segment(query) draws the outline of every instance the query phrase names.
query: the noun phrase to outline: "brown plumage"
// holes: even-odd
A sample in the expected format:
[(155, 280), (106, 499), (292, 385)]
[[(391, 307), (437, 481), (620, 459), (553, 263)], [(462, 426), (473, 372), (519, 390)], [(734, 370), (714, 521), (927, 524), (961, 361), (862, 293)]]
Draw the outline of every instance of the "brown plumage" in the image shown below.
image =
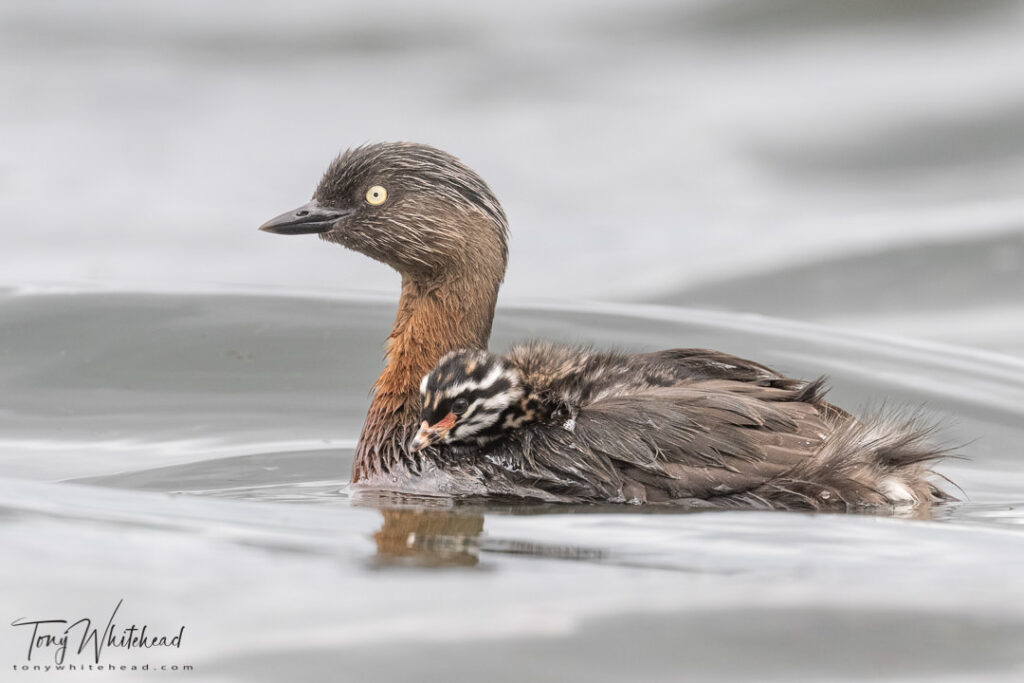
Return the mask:
[(421, 427), (410, 446), (413, 451), (437, 445), (463, 464), (474, 463), (483, 474), (500, 465), (503, 493), (559, 502), (605, 501), (844, 510), (867, 505), (922, 503), (946, 498), (928, 479), (927, 463), (941, 454), (928, 441), (928, 428), (911, 419), (873, 417), (862, 421), (823, 400), (823, 381), (807, 382), (786, 378), (761, 365), (714, 351), (691, 349), (632, 355), (536, 342), (514, 347), (504, 357), (477, 350), (459, 350), (445, 356), (421, 384)]
[[(522, 498), (559, 502), (683, 502), (699, 505), (827, 509), (847, 509), (855, 506), (943, 500), (945, 495), (928, 481), (927, 463), (944, 453), (927, 443), (928, 429), (901, 418), (856, 419), (821, 399), (821, 384), (788, 379), (762, 365), (714, 351), (686, 349), (631, 355), (539, 344), (515, 348), (506, 358), (473, 354), (487, 347), (497, 292), (505, 271), (507, 226), (503, 210), (485, 183), (461, 162), (439, 150), (411, 143), (383, 143), (349, 150), (331, 164), (310, 203), (267, 222), (261, 229), (288, 234), (313, 233), (390, 265), (402, 275), (402, 293), (381, 376), (359, 440), (352, 476), (355, 486), (447, 495)], [(515, 369), (533, 398), (533, 417), (495, 437), (445, 444), (422, 440), (410, 447), (421, 423), (419, 383), (447, 353), (467, 348), (479, 367), (493, 361)]]
[[(416, 476), (423, 473), (422, 457), (411, 455), (406, 447), (416, 427), (419, 408), (417, 390), (420, 381), (442, 355), (456, 348), (487, 348), (498, 289), (503, 279), (507, 257), (507, 221), (500, 205), (482, 179), (452, 156), (427, 146), (410, 143), (386, 143), (354, 148), (339, 156), (328, 168), (311, 201), (264, 224), (260, 229), (285, 234), (317, 233), (326, 241), (335, 242), (389, 265), (402, 274), (402, 287), (396, 320), (387, 341), (386, 368), (374, 385), (375, 393), (360, 436), (353, 468), (353, 482), (431, 492), (434, 484)], [(386, 187), (387, 199), (380, 205), (371, 205), (366, 198), (370, 188)]]

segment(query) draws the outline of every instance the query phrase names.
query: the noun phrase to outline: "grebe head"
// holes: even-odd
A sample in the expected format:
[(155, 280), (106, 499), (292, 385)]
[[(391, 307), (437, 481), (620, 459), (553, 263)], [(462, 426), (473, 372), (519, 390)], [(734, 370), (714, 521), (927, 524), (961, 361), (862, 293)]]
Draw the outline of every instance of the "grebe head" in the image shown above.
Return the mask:
[(533, 417), (533, 410), (527, 397), (520, 372), (497, 356), (484, 351), (463, 349), (452, 352), (443, 357), (434, 369), (424, 377), (421, 386), (421, 425), (410, 445), (412, 453), (438, 443), (466, 445), (471, 444), (483, 445), (502, 436), (506, 430), (515, 428)]
[(417, 143), (396, 142), (373, 144), (349, 149), (330, 164), (310, 202), (261, 225), (261, 230), (282, 234), (317, 233), (324, 240), (340, 244), (391, 266), (403, 274), (437, 275), (460, 266), (480, 269), (482, 259), (503, 275), (507, 256), (507, 219), (500, 205), (485, 182), (458, 159), (438, 149)]

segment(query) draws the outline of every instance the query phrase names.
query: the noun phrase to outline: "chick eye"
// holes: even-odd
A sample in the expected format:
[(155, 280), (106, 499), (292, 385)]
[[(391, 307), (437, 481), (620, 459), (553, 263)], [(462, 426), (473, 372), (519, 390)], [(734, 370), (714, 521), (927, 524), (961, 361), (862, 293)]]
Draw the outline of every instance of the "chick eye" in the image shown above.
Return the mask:
[(366, 193), (365, 198), (368, 203), (375, 206), (383, 204), (387, 198), (387, 190), (382, 186), (376, 185), (369, 188)]
[(458, 398), (453, 401), (451, 405), (451, 411), (456, 415), (460, 415), (464, 413), (467, 409), (469, 405), (467, 399), (463, 398)]

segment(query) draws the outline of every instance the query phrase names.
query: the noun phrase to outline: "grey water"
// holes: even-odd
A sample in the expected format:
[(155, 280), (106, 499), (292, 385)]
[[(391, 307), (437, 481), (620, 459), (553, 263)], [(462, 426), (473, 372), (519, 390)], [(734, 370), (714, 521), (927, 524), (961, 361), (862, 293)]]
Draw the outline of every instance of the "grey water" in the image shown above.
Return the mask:
[[(938, 470), (961, 487), (963, 501), (925, 511), (891, 510), (872, 515), (823, 515), (744, 511), (690, 513), (622, 507), (455, 506), (440, 500), (354, 497), (346, 485), (353, 447), (395, 304), (390, 298), (351, 294), (329, 298), (243, 293), (141, 294), (10, 290), (0, 300), (3, 334), (0, 509), (0, 591), (5, 609), (16, 615), (106, 614), (119, 598), (134, 619), (186, 624), (189, 641), (181, 653), (150, 655), (196, 666), (189, 680), (448, 680), (460, 678), (563, 680), (570, 675), (595, 680), (759, 679), (766, 680), (1014, 679), (1022, 671), (1024, 623), (1024, 361), (987, 351), (865, 334), (759, 316), (655, 306), (534, 304), (499, 308), (493, 347), (534, 336), (639, 349), (677, 345), (714, 347), (757, 358), (800, 377), (828, 373), (841, 406), (923, 405), (966, 459), (944, 461)], [(7, 633), (1, 652), (15, 662), (25, 643)]]
[[(0, 681), (62, 676), (11, 669), (25, 663), (29, 637), (16, 618), (106, 620), (122, 598), (118, 622), (186, 630), (180, 650), (106, 651), (104, 663), (192, 665), (194, 670), (157, 676), (192, 681), (588, 680), (1018, 681), (1024, 678), (1024, 135), (1021, 125), (1024, 2), (746, 0), (360, 4), (325, 2), (48, 3), (0, 1), (0, 147)], [(443, 500), (358, 496), (347, 487), (352, 453), (394, 313), (397, 277), (378, 264), (318, 241), (258, 234), (260, 222), (306, 200), (329, 158), (346, 145), (381, 139), (414, 139), (456, 152), (489, 181), (511, 215), (511, 261), (496, 318), (492, 349), (532, 336), (637, 350), (702, 345), (753, 358), (798, 377), (829, 376), (832, 400), (847, 409), (920, 408), (960, 455), (937, 466), (961, 502), (920, 510), (831, 515), (753, 511), (702, 512), (610, 506), (456, 506)], [(77, 680), (148, 680), (153, 674), (84, 671)]]

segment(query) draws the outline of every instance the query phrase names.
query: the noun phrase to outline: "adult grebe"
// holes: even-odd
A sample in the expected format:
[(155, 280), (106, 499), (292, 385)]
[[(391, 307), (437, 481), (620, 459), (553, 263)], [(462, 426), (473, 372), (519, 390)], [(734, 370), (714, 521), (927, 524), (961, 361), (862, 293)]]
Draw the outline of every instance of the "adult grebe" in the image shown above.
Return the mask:
[[(843, 509), (862, 505), (934, 502), (948, 497), (928, 481), (927, 463), (945, 454), (926, 442), (927, 429), (897, 417), (859, 421), (821, 399), (820, 384), (789, 379), (762, 365), (714, 351), (683, 349), (631, 356), (540, 344), (516, 350), (504, 361), (482, 353), (489, 339), (496, 298), (507, 263), (507, 220), (499, 203), (484, 181), (452, 155), (418, 143), (377, 143), (348, 150), (330, 165), (309, 203), (266, 222), (260, 229), (281, 234), (313, 233), (390, 265), (402, 275), (401, 295), (381, 374), (357, 446), (352, 479), (355, 487), (462, 496), (502, 497), (560, 502), (675, 502), (719, 506), (751, 505), (784, 508)], [(494, 392), (516, 377), (528, 391), (537, 420), (513, 416), (511, 438), (484, 439), (469, 453), (460, 439), (436, 437), (448, 425), (451, 438), (460, 433), (456, 411), (437, 400), (475, 400), (473, 392)], [(411, 446), (421, 422), (420, 383), (443, 357), (459, 348), (472, 351), (452, 356), (424, 381), (429, 397), (426, 429)], [(453, 381), (444, 368), (461, 372), (470, 383)], [(478, 376), (486, 368), (500, 372)]]

